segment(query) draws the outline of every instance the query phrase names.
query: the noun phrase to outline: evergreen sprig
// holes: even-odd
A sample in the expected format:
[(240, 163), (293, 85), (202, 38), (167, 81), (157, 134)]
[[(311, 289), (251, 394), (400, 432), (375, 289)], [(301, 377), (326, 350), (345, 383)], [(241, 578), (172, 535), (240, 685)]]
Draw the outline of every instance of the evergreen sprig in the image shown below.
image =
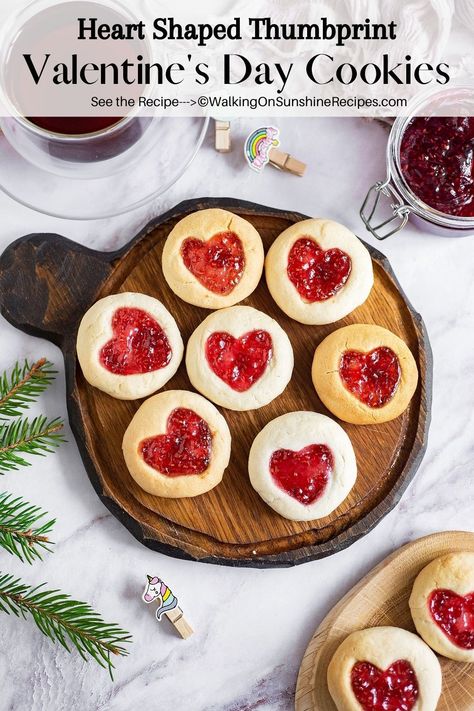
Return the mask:
[(52, 364), (43, 357), (31, 365), (26, 359), (23, 364), (16, 363), (9, 375), (6, 370), (0, 378), (0, 418), (19, 416), (52, 382), (56, 373)]
[(30, 466), (29, 462), (21, 454), (39, 455), (43, 456), (47, 453), (53, 452), (64, 439), (62, 434), (63, 422), (60, 418), (49, 420), (44, 416), (39, 416), (30, 421), (27, 417), (0, 424), (0, 474), (12, 470), (16, 470), (22, 466)]
[(88, 661), (87, 655), (91, 656), (103, 667), (108, 669), (111, 676), (114, 666), (110, 655), (126, 656), (129, 651), (122, 645), (131, 642), (131, 635), (115, 624), (106, 623), (88, 604), (75, 600), (58, 590), (44, 590), (44, 584), (33, 587), (10, 575), (0, 573), (0, 611), (26, 618), (30, 614), (41, 632), (54, 642), (58, 641), (67, 651), (71, 651), (71, 647), (75, 647), (84, 660)]
[(11, 554), (16, 556), (23, 562), (31, 563), (36, 559), (42, 559), (42, 550), (49, 551), (52, 544), (47, 535), (55, 524), (55, 520), (50, 520), (42, 523), (38, 526), (34, 527), (39, 521), (45, 517), (46, 513), (36, 506), (32, 505), (20, 497), (15, 497), (5, 492), (0, 494), (0, 546)]
[[(44, 584), (33, 587), (10, 575), (0, 573), (0, 611), (25, 618), (30, 615), (40, 630), (54, 642), (58, 642), (70, 652), (75, 647), (86, 662), (90, 656), (112, 674), (113, 665), (111, 656), (129, 654), (123, 644), (131, 642), (131, 636), (117, 625), (106, 623), (88, 604), (76, 600), (58, 590), (46, 590)], [(51, 420), (42, 415), (30, 420), (21, 413), (44, 391), (54, 378), (55, 372), (52, 365), (44, 358), (31, 365), (26, 360), (23, 365), (16, 363), (9, 376), (6, 372), (0, 376), (0, 474), (30, 464), (22, 455), (43, 455), (53, 451), (64, 439), (62, 434), (63, 422), (59, 417)], [(56, 521), (52, 520), (40, 523), (45, 513), (39, 508), (18, 497), (3, 492), (0, 496), (0, 547), (24, 561), (31, 562), (36, 558), (41, 558), (42, 550), (51, 550), (48, 534)]]

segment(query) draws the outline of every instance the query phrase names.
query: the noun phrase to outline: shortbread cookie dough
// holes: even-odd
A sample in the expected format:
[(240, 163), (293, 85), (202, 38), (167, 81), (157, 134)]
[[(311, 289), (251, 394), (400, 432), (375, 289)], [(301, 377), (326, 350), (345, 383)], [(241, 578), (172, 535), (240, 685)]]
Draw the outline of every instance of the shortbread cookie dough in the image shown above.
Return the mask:
[(84, 376), (90, 384), (116, 398), (127, 400), (146, 397), (162, 387), (175, 373), (182, 359), (184, 348), (179, 330), (174, 319), (161, 302), (145, 294), (128, 292), (108, 296), (96, 302), (85, 314), (79, 327), (77, 338), (77, 355)]
[(411, 612), (417, 631), (431, 648), (441, 655), (460, 662), (474, 662), (474, 552), (461, 552), (446, 555), (436, 559), (424, 568), (416, 578), (409, 603)]
[(204, 395), (217, 404), (229, 409), (243, 411), (259, 408), (275, 399), (285, 388), (291, 377), (293, 366), (293, 352), (289, 339), (278, 323), (267, 315), (251, 307), (237, 306), (214, 312), (205, 319), (192, 334), (189, 340), (186, 353), (186, 367), (192, 385)]
[(268, 423), (256, 437), (251, 448), (249, 458), (249, 473), (251, 484), (269, 506), (286, 518), (297, 521), (305, 521), (322, 518), (338, 507), (347, 496), (355, 483), (357, 471), (355, 454), (348, 436), (336, 422), (321, 414), (301, 411), (284, 414)]
[(196, 393), (172, 390), (158, 394), (145, 401), (134, 416), (123, 437), (123, 452), (126, 464), (132, 477), (141, 488), (153, 495), (169, 498), (194, 497), (210, 490), (220, 482), (229, 461), (231, 448), (231, 435), (225, 419), (212, 404)]
[(392, 627), (376, 627), (352, 633), (344, 640), (335, 653), (329, 665), (327, 677), (329, 691), (338, 711), (380, 711), (387, 709), (410, 711), (435, 711), (441, 693), (442, 679), (440, 664), (431, 649), (417, 636), (403, 629)]
[(259, 233), (248, 221), (230, 212), (220, 209), (205, 209), (191, 214), (180, 220), (169, 234), (164, 247), (162, 261), (163, 273), (171, 289), (186, 302), (209, 309), (217, 309), (232, 306), (250, 295), (258, 284), (263, 270), (264, 256), (263, 246)]
[(343, 225), (328, 219), (309, 219), (294, 224), (279, 235), (268, 252), (265, 262), (266, 283), (277, 305), (290, 317), (304, 324), (317, 325), (332, 323), (346, 316), (366, 300), (373, 285), (373, 273), (372, 262), (369, 252), (359, 239)]
[(347, 422), (357, 424), (370, 424), (386, 422), (399, 416), (408, 406), (417, 386), (418, 372), (414, 358), (406, 344), (397, 336), (386, 329), (379, 326), (366, 324), (355, 324), (336, 330), (324, 339), (315, 352), (312, 369), (312, 375), (314, 386), (323, 404), (337, 417)]

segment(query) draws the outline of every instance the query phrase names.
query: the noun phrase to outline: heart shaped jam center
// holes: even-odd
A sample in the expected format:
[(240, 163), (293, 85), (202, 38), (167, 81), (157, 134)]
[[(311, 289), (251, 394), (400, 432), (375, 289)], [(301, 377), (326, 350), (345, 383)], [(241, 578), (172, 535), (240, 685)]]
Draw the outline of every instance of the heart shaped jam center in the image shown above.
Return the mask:
[(172, 350), (166, 334), (158, 322), (148, 313), (138, 308), (122, 307), (116, 310), (112, 318), (112, 324), (113, 338), (102, 347), (99, 355), (100, 361), (105, 368), (116, 375), (131, 375), (148, 373), (164, 367), (170, 362), (172, 355)]
[(398, 660), (384, 671), (366, 661), (355, 663), (351, 673), (351, 685), (354, 695), (364, 711), (412, 711), (418, 699), (418, 684), (415, 672), (409, 662), (405, 660)]
[(192, 410), (185, 408), (177, 408), (170, 413), (167, 422), (167, 433), (144, 439), (139, 446), (140, 451), (146, 463), (161, 473), (170, 477), (201, 474), (208, 468), (211, 456), (212, 435), (208, 423)]
[(234, 390), (241, 392), (247, 391), (264, 373), (272, 357), (273, 351), (272, 339), (269, 333), (263, 330), (253, 330), (237, 338), (226, 332), (216, 332), (210, 335), (206, 342), (206, 357), (210, 367), (215, 374)]
[(311, 504), (323, 495), (334, 467), (334, 459), (331, 450), (326, 445), (314, 444), (297, 451), (285, 449), (275, 450), (270, 459), (270, 472), (273, 479), (279, 487), (296, 500), (305, 505)]
[(224, 296), (230, 294), (240, 281), (245, 267), (245, 254), (241, 240), (234, 232), (226, 231), (217, 234), (205, 242), (197, 238), (190, 237), (184, 240), (181, 247), (181, 256), (186, 267), (203, 286), (212, 292)]
[(294, 243), (289, 253), (287, 268), (288, 277), (293, 284), (304, 301), (311, 303), (324, 301), (332, 297), (344, 287), (351, 273), (352, 263), (350, 256), (338, 248), (324, 250), (312, 239), (308, 237), (302, 237)]
[(450, 590), (444, 589), (436, 589), (431, 594), (428, 601), (429, 609), (432, 617), (435, 622), (443, 631), (451, 642), (458, 647), (469, 650), (474, 649), (474, 593), (470, 593), (464, 596), (459, 595)]
[(387, 404), (393, 397), (398, 387), (401, 374), (400, 364), (397, 356), (389, 347), (381, 346), (367, 353), (351, 350), (344, 352), (340, 360), (339, 371), (340, 376), (346, 388), (363, 403), (372, 408), (380, 408)]

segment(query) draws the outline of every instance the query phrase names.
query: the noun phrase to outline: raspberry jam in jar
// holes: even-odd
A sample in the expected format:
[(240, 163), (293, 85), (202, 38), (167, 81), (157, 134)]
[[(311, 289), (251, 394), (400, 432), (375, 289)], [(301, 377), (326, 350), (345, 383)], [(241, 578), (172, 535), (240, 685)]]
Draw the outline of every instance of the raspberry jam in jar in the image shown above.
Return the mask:
[(415, 98), (405, 115), (397, 117), (393, 124), (387, 147), (387, 177), (370, 188), (360, 211), (361, 218), (369, 231), (378, 239), (384, 239), (400, 231), (409, 219), (424, 231), (447, 236), (474, 235), (474, 88), (458, 86)]
[(416, 117), (406, 127), (401, 143), (400, 158), (402, 173), (412, 192), (425, 203), (438, 211), (451, 215), (474, 217), (474, 116), (467, 117)]

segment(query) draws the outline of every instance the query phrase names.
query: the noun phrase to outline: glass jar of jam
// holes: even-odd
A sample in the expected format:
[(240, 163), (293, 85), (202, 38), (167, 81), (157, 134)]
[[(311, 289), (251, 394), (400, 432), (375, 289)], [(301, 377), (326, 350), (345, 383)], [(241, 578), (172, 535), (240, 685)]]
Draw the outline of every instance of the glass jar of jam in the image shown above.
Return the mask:
[(474, 87), (463, 87), (448, 89), (420, 97), (412, 104), (407, 115), (399, 116), (393, 124), (387, 147), (387, 177), (370, 188), (360, 211), (361, 218), (369, 231), (378, 239), (383, 240), (401, 230), (410, 218), (421, 228), (439, 234), (450, 236), (474, 235)]

